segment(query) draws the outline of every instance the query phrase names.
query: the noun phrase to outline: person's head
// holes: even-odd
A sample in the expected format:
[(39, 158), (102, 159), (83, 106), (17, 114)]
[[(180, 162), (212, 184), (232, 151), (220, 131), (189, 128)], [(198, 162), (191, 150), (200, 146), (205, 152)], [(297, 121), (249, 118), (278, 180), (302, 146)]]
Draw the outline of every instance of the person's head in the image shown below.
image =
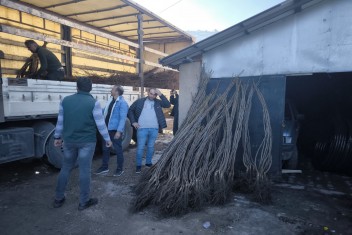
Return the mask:
[(121, 95), (123, 95), (124, 91), (124, 90), (122, 86), (114, 85), (111, 90), (111, 96), (115, 97), (115, 98)]
[(34, 40), (26, 40), (25, 43), (25, 47), (26, 45), (27, 49), (33, 53), (37, 52), (36, 51), (39, 46)]
[(154, 88), (153, 88), (149, 89), (149, 90), (147, 98), (150, 100), (154, 100), (156, 98), (157, 94), (156, 89)]
[(89, 92), (92, 90), (92, 82), (90, 78), (85, 77), (81, 77), (77, 79), (77, 87), (78, 91)]

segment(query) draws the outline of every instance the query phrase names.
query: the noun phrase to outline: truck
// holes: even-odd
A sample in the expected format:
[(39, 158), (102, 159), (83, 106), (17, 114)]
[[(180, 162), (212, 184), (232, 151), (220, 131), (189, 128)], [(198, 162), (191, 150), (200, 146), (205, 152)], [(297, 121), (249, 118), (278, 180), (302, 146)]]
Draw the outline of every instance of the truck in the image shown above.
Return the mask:
[[(45, 157), (50, 164), (57, 168), (61, 168), (63, 154), (62, 149), (54, 146), (54, 134), (60, 102), (63, 98), (76, 92), (76, 82), (40, 80), (27, 78), (0, 78), (0, 164), (2, 163), (29, 158), (40, 158)], [(102, 107), (104, 107), (110, 95), (112, 85), (100, 84), (93, 84), (91, 93), (93, 97), (99, 101)], [(124, 149), (128, 148), (132, 135), (132, 128), (128, 119), (126, 119), (124, 135), (122, 144)], [(125, 87), (124, 97), (129, 105), (139, 98), (139, 92), (132, 90), (132, 87)]]

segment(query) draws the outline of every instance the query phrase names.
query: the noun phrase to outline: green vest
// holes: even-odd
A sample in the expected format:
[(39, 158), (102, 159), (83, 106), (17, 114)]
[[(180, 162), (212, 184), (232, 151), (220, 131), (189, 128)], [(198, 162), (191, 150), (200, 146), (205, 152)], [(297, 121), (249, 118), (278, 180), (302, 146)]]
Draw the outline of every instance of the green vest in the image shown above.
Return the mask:
[(63, 109), (63, 118), (64, 116), (63, 125), (63, 140), (68, 143), (75, 143), (96, 142), (96, 133), (97, 129), (93, 114), (93, 110), (95, 105), (96, 100), (91, 96), (89, 92), (78, 91), (76, 94), (65, 97), (62, 103)]

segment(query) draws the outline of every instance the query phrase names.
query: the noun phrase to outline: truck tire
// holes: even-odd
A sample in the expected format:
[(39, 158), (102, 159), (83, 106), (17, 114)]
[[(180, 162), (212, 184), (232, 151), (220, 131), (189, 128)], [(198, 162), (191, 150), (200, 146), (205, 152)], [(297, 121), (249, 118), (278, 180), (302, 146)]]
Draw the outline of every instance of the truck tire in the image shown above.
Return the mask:
[(129, 119), (127, 117), (125, 124), (124, 134), (123, 137), (122, 142), (122, 146), (123, 150), (127, 149), (130, 143), (132, 138), (132, 134), (133, 132), (131, 124)]
[(62, 148), (56, 147), (54, 145), (54, 131), (49, 137), (46, 143), (45, 150), (48, 162), (49, 162), (49, 164), (58, 169), (60, 169), (62, 166), (62, 161), (64, 157)]
[[(125, 150), (128, 148), (132, 138), (132, 134), (133, 132), (132, 127), (130, 123), (130, 121), (127, 117), (125, 124), (124, 132), (123, 134), (122, 145), (122, 149)], [(116, 154), (114, 147), (112, 146), (110, 149), (112, 154)]]

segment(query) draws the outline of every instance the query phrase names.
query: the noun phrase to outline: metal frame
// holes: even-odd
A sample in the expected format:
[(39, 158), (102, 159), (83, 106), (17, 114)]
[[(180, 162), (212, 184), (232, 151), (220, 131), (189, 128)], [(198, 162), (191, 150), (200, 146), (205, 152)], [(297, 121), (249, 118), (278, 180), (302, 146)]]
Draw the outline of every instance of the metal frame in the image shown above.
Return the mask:
[(4, 114), (4, 109), (3, 104), (4, 106), (3, 99), (3, 93), (2, 86), (3, 82), (2, 77), (2, 73), (1, 60), (5, 58), (3, 51), (0, 50), (0, 123), (5, 121)]

